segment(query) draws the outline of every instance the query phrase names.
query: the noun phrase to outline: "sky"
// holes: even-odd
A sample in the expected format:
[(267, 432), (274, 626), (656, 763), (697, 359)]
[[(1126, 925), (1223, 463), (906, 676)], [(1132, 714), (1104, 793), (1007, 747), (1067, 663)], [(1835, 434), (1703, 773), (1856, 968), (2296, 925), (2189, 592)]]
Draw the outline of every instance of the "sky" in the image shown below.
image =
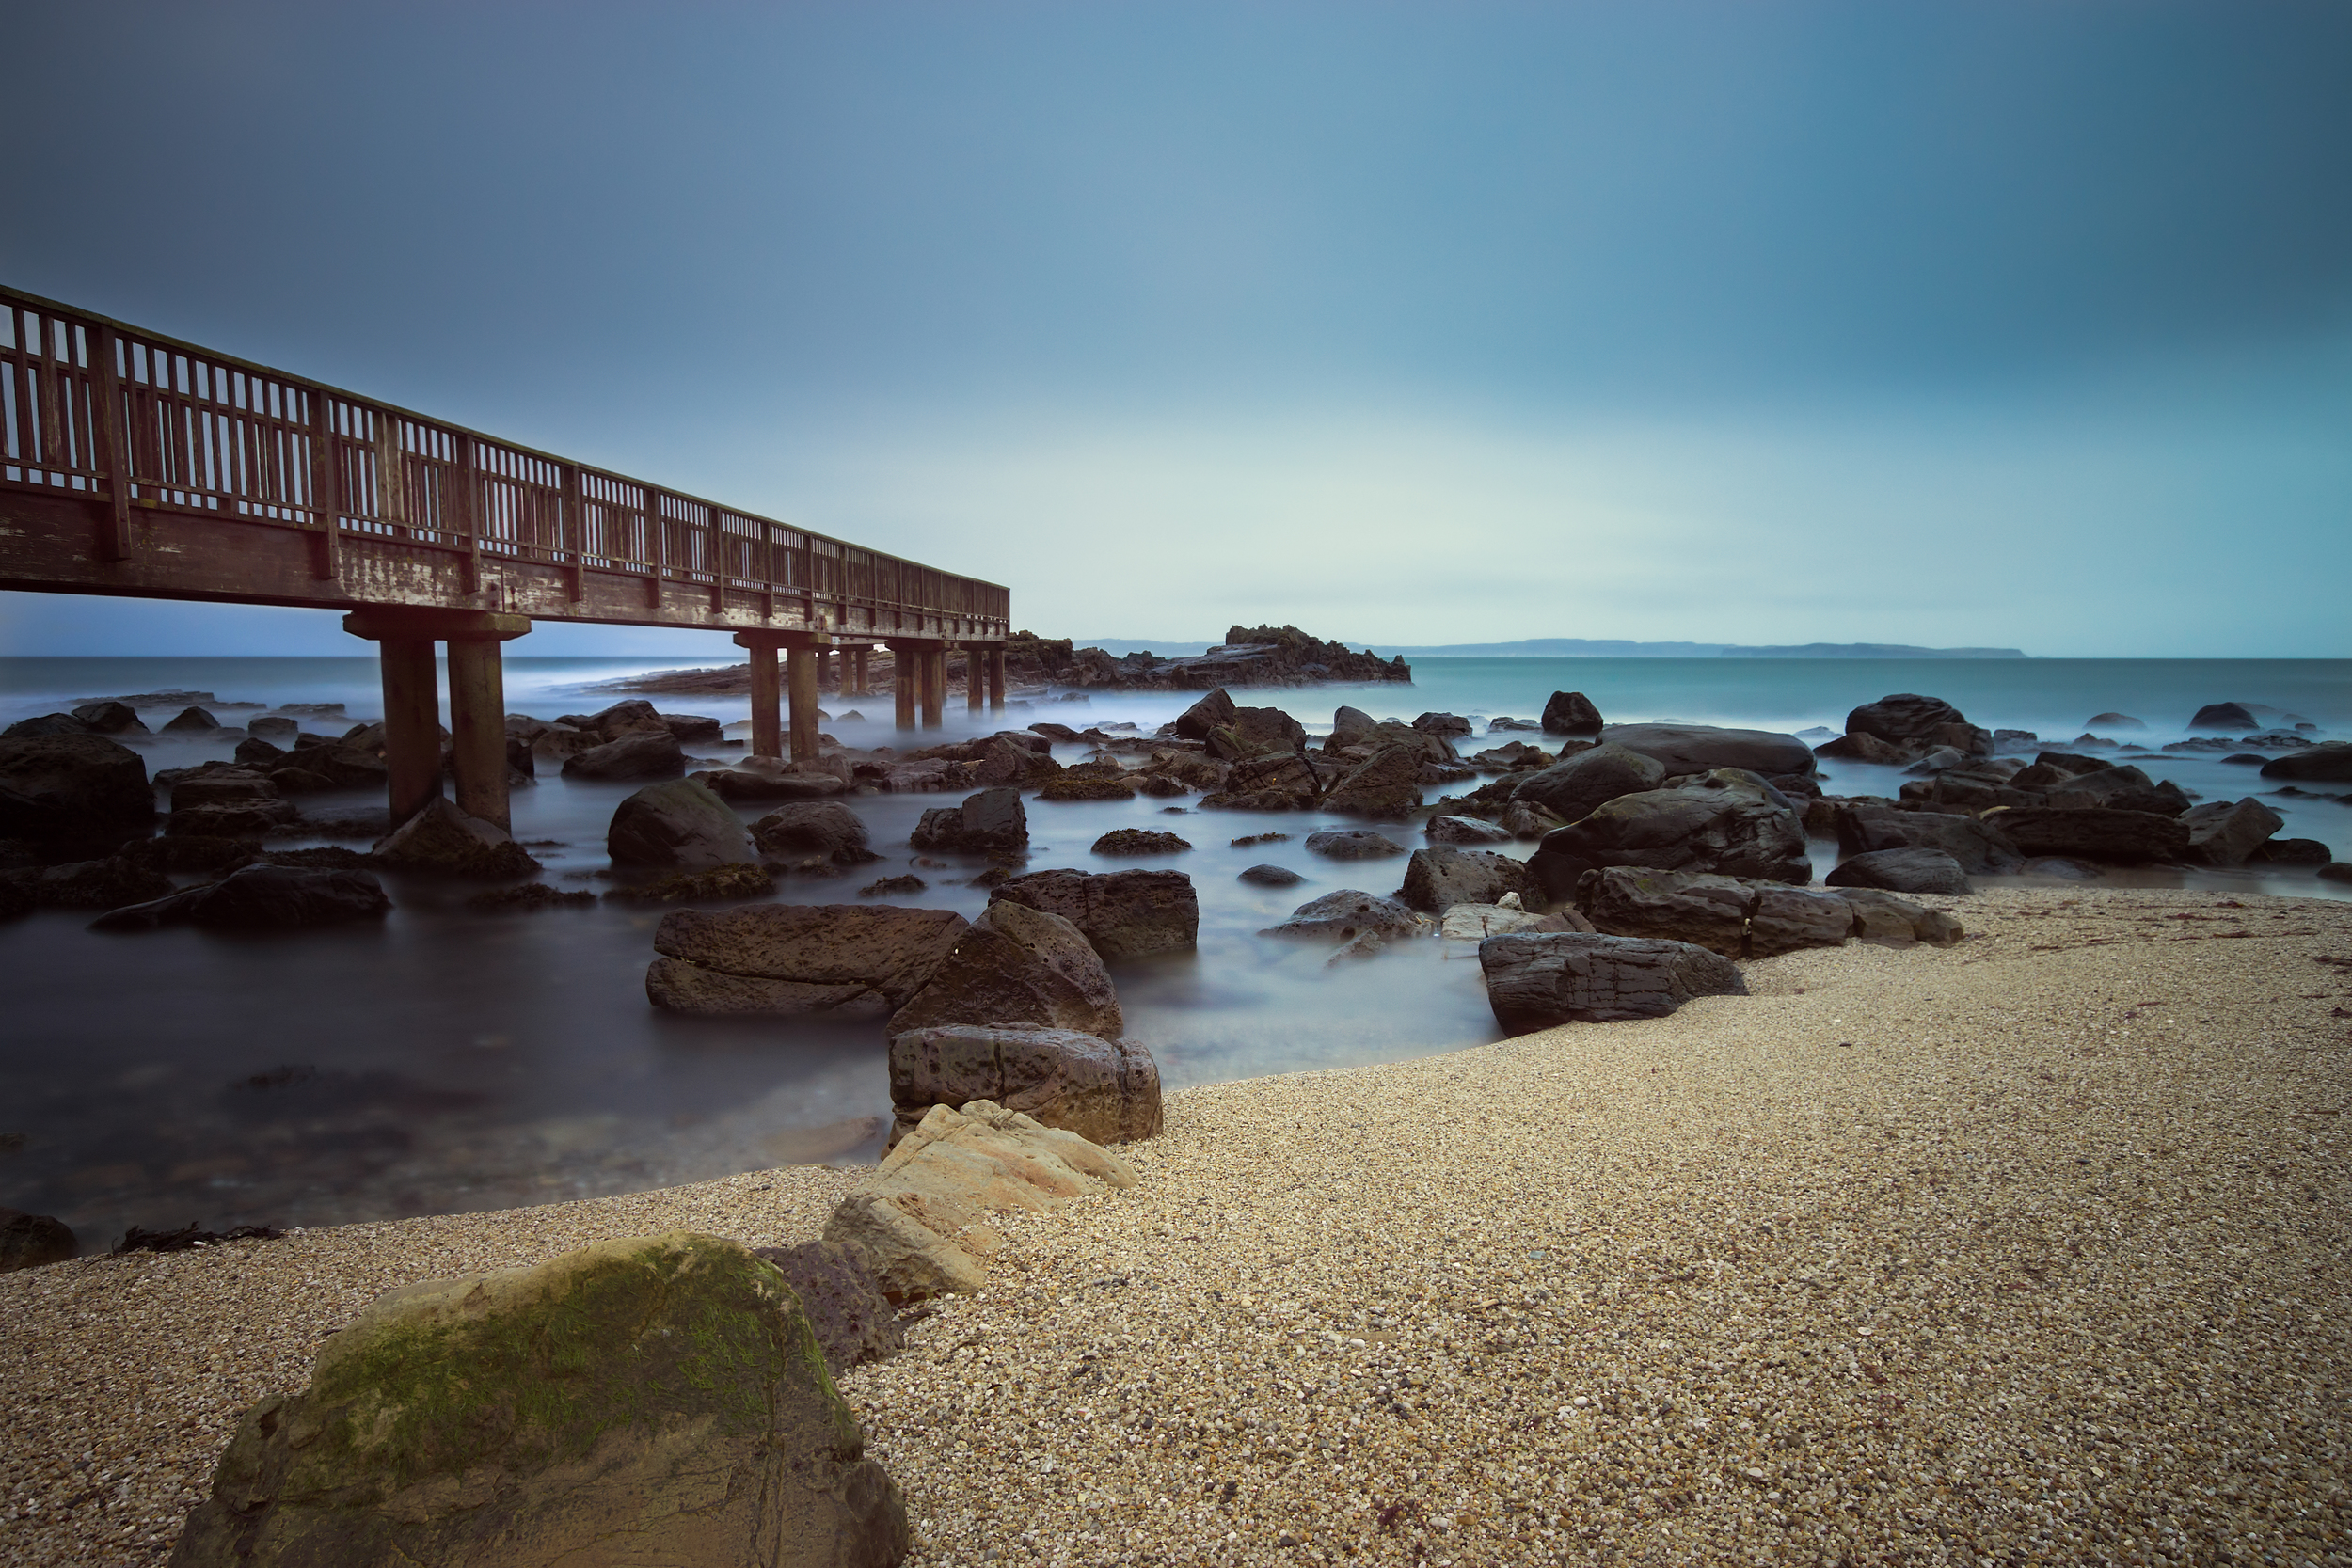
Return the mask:
[[(2352, 7), (2060, 0), (1828, 4), (1165, 3), (257, 5), (11, 4), (11, 169), (0, 281), (586, 461), (1011, 587), (1016, 624), (1047, 634), (1205, 641), (1237, 620), (1391, 645), (1563, 637), (2004, 645), (2056, 657), (2352, 657)], [(0, 594), (0, 654), (363, 652), (326, 613)], [(514, 654), (731, 654), (715, 633), (541, 626)]]

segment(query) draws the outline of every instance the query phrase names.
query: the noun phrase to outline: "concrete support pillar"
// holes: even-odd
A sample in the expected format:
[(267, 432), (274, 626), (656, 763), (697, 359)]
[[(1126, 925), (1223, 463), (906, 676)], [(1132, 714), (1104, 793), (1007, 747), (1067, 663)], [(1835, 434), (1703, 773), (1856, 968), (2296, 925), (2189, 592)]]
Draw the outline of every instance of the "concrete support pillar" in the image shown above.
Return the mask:
[(970, 714), (978, 716), (984, 709), (986, 694), (986, 656), (980, 645), (967, 643), (965, 647), (967, 708)]
[(497, 640), (453, 639), (448, 645), (450, 703), (456, 803), (466, 814), (511, 832), (501, 645)]
[(782, 712), (782, 684), (775, 643), (765, 641), (750, 647), (752, 746), (751, 755), (779, 759), (785, 754)]
[(861, 645), (849, 652), (850, 671), (848, 678), (851, 684), (848, 694), (862, 698), (869, 694), (869, 667), (870, 646)]
[(787, 649), (789, 721), (790, 758), (795, 764), (814, 762), (818, 754), (818, 661), (824, 656), (816, 648), (794, 645)]
[[(814, 761), (818, 755), (818, 658), (832, 641), (829, 633), (821, 631), (764, 632), (737, 632), (733, 641), (750, 651), (753, 690), (754, 755), (771, 757), (788, 755), (795, 763)], [(778, 681), (777, 650), (785, 651), (784, 680)]]
[(429, 638), (388, 637), (377, 640), (385, 712), (389, 816), (395, 828), (442, 795), (437, 679), (433, 641)]
[(922, 657), (922, 721), (924, 728), (939, 728), (944, 726), (946, 676), (946, 656), (944, 641), (928, 645)]
[(1004, 711), (1008, 705), (1007, 686), (1006, 654), (1003, 644), (990, 644), (986, 656), (986, 670), (990, 706), (993, 711)]
[(899, 642), (892, 644), (894, 666), (895, 723), (898, 729), (911, 731), (917, 727), (917, 697), (923, 657), (910, 644)]

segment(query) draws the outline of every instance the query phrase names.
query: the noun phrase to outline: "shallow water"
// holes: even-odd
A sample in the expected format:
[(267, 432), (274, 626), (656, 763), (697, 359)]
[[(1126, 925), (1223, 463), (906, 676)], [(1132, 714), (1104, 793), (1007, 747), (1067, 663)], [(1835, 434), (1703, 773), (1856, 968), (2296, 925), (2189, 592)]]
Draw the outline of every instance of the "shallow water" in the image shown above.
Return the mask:
[[(633, 1190), (789, 1162), (872, 1158), (890, 1110), (878, 1025), (684, 1019), (647, 1006), (642, 982), (660, 910), (613, 902), (529, 915), (470, 913), (464, 887), (386, 876), (396, 909), (381, 927), (242, 938), (181, 929), (123, 938), (90, 934), (86, 911), (45, 911), (0, 929), (9, 995), (0, 1062), (0, 1203), (65, 1218), (91, 1247), (110, 1244), (127, 1226), (315, 1225)], [(1033, 867), (1174, 866), (1192, 875), (1203, 908), (1199, 953), (1114, 969), (1132, 1034), (1152, 1046), (1170, 1086), (1427, 1054), (1498, 1037), (1468, 944), (1407, 943), (1370, 962), (1327, 972), (1325, 949), (1260, 940), (1255, 931), (1336, 887), (1392, 891), (1404, 862), (1332, 863), (1303, 853), (1303, 837), (1339, 817), (1203, 813), (1150, 800), (1030, 805)], [(1978, 721), (2072, 738), (2089, 713), (2113, 707), (2175, 727), (2201, 703), (2228, 698), (2293, 708), (2336, 734), (2352, 730), (2352, 662), (1568, 660), (1427, 659), (1413, 685), (1246, 693), (1325, 730), (1339, 703), (1407, 718), (1425, 710), (1533, 717), (1553, 689), (1584, 689), (1613, 721), (1666, 718), (1783, 728), (1841, 724), (1846, 708), (1889, 691), (1920, 689), (1951, 698)], [(375, 716), (373, 663), (353, 660), (0, 660), (0, 722), (114, 692), (197, 688), (234, 702), (343, 702), (354, 721)], [(785, 878), (777, 896), (798, 902), (850, 901), (863, 882), (911, 869), (930, 885), (908, 902), (978, 913), (980, 861), (920, 867), (905, 837), (935, 795), (854, 798), (883, 860), (839, 879)], [(631, 785), (567, 783), (552, 770), (515, 798), (515, 825), (557, 884), (599, 888), (605, 821)], [(1042, 702), (978, 723), (951, 703), (946, 730), (908, 739), (882, 723), (835, 718), (825, 728), (850, 745), (922, 744), (1041, 720), (1156, 728), (1189, 697), (1104, 693), (1083, 703)], [(2352, 791), (2278, 798), (2249, 769), (2202, 754), (2168, 754), (2141, 765), (2208, 799), (2259, 793), (2289, 817), (2285, 832), (2352, 849)], [(509, 709), (552, 717), (613, 700), (582, 688), (648, 661), (513, 659), (508, 662)], [(1169, 829), (1196, 846), (1190, 853), (1109, 862), (1089, 850), (1098, 835), (1122, 825)], [(2131, 879), (2325, 895), (2347, 891), (2300, 876), (2148, 872)], [(144, 740), (151, 771), (230, 753), (230, 740)], [(1895, 793), (1895, 770), (1829, 765), (1833, 793)], [(1261, 860), (1307, 875), (1296, 888), (1263, 891), (1234, 878)], [(745, 718), (744, 699), (656, 698), (662, 709)], [(382, 803), (357, 796), (306, 798), (306, 816)], [(1269, 831), (1292, 842), (1235, 850), (1229, 839)], [(886, 716), (888, 696), (827, 704)]]

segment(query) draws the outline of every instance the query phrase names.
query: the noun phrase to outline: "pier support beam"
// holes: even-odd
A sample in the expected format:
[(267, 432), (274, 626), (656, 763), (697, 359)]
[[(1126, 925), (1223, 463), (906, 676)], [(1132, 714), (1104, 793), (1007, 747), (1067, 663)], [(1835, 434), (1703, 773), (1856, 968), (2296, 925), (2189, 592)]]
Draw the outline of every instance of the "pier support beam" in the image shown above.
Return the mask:
[(1003, 711), (1008, 707), (1006, 653), (1002, 643), (989, 644), (985, 658), (990, 708), (996, 711)]
[(976, 716), (984, 710), (986, 696), (986, 655), (981, 644), (966, 643), (964, 647), (967, 707), (969, 713)]
[(944, 727), (946, 689), (947, 684), (946, 645), (943, 641), (928, 644), (922, 659), (922, 721), (924, 728), (934, 729)]
[(869, 645), (860, 645), (849, 651), (850, 689), (850, 694), (861, 698), (869, 695), (869, 660), (871, 649)]
[(397, 827), (441, 795), (441, 756), (434, 643), (449, 643), (453, 756), (458, 806), (469, 815), (511, 831), (505, 745), (501, 643), (527, 634), (532, 625), (526, 617), (485, 611), (373, 606), (344, 616), (345, 631), (378, 643), (384, 692), (389, 816)]
[(890, 650), (893, 657), (893, 680), (896, 729), (905, 731), (916, 729), (918, 721), (918, 700), (922, 657), (913, 645), (901, 641), (893, 643)]
[[(737, 632), (733, 641), (750, 651), (753, 680), (753, 755), (780, 757), (787, 752), (794, 763), (813, 762), (818, 754), (817, 659), (821, 650), (832, 645), (832, 634), (820, 631), (768, 632)], [(785, 651), (785, 679), (778, 681), (777, 650)]]

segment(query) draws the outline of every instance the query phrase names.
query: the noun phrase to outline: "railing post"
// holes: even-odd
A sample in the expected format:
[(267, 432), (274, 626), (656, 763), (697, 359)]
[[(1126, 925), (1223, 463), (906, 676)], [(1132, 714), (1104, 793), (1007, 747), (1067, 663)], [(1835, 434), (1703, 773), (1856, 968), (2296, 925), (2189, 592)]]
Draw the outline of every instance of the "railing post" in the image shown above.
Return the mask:
[(647, 553), (651, 573), (647, 585), (647, 608), (659, 608), (662, 602), (663, 587), (669, 565), (667, 525), (661, 510), (659, 492), (649, 484), (640, 485), (648, 537)]
[(319, 579), (334, 579), (340, 577), (341, 495), (340, 467), (330, 395), (315, 388), (304, 388), (311, 404), (312, 454), (312, 502), (323, 527), (312, 537), (312, 576)]
[(98, 334), (97, 434), (108, 480), (108, 518), (101, 538), (101, 559), (119, 562), (131, 555), (129, 441), (123, 414), (121, 387), (116, 362), (119, 340), (111, 326), (102, 326)]
[(575, 465), (565, 463), (561, 466), (562, 486), (559, 524), (560, 549), (566, 561), (567, 599), (574, 604), (584, 600), (584, 517), (582, 514), (582, 494), (579, 471)]
[(464, 532), (465, 552), (461, 561), (461, 590), (469, 596), (481, 590), (480, 513), (474, 444), (472, 436), (460, 433), (452, 436), (457, 452), (452, 472), (451, 512), (453, 523)]

